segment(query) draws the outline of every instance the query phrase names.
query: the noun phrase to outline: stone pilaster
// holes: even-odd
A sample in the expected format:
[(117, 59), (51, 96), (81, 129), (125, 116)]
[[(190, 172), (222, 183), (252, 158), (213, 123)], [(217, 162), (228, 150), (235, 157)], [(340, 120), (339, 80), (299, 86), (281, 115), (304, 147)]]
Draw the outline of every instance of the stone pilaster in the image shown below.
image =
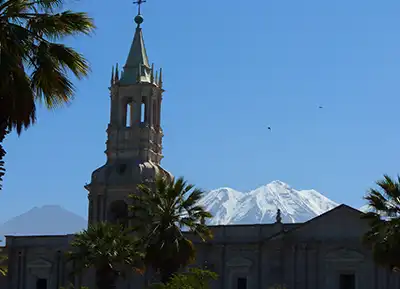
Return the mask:
[(292, 287), (293, 289), (297, 289), (297, 260), (298, 248), (297, 244), (296, 244), (292, 246), (292, 250), (293, 254), (292, 253), (293, 259), (293, 270)]

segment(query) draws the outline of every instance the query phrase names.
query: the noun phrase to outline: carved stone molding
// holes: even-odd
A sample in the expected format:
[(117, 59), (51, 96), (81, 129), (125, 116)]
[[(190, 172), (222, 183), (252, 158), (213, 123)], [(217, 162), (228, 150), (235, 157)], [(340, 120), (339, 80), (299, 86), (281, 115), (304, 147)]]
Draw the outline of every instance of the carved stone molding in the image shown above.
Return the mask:
[(236, 257), (231, 259), (227, 262), (227, 266), (232, 267), (246, 267), (248, 268), (252, 266), (252, 261), (246, 258), (238, 257)]
[(350, 261), (359, 262), (364, 260), (364, 255), (354, 250), (343, 248), (331, 251), (326, 254), (325, 259), (328, 261)]
[(43, 259), (37, 259), (37, 260), (30, 262), (27, 265), (27, 267), (30, 273), (31, 274), (39, 278), (48, 279), (50, 276), (52, 265), (51, 263)]

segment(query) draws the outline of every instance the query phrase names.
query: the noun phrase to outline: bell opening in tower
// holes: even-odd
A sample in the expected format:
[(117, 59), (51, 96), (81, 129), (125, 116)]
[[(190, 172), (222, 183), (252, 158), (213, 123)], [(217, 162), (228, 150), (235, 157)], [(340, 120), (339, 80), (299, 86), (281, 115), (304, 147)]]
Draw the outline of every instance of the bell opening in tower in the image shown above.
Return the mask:
[(141, 107), (140, 112), (141, 110), (140, 118), (140, 122), (143, 123), (145, 122), (145, 117), (146, 113), (145, 109), (146, 111), (146, 106), (144, 102), (141, 103)]
[(132, 104), (130, 101), (128, 104), (127, 102), (126, 109), (126, 127), (131, 127), (132, 125)]

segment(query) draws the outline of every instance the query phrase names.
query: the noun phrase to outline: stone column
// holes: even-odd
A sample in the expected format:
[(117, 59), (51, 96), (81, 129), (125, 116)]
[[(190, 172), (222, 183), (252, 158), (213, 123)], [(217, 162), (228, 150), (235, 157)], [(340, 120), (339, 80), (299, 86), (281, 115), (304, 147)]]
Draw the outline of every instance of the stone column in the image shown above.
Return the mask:
[(119, 121), (118, 125), (121, 127), (125, 127), (126, 126), (127, 112), (127, 103), (125, 99), (121, 99), (118, 105), (118, 109), (120, 113), (121, 112), (119, 115)]
[(309, 248), (307, 243), (303, 245), (304, 254), (305, 270), (305, 278), (304, 283), (305, 281), (305, 285), (304, 287), (308, 289), (309, 278), (308, 274), (309, 272), (308, 268), (309, 262), (308, 258)]
[(317, 242), (315, 243), (316, 249), (316, 259), (315, 266), (316, 264), (315, 273), (315, 288), (317, 289), (319, 288), (320, 272), (319, 266), (320, 250), (319, 242)]
[(27, 280), (28, 276), (27, 271), (27, 264), (26, 259), (27, 261), (26, 248), (22, 249), (22, 263), (21, 261), (22, 269), (22, 273), (21, 277), (22, 281), (22, 289), (25, 289), (26, 287)]
[(308, 272), (307, 273), (308, 268), (306, 268), (306, 258), (307, 254), (306, 249), (306, 244), (304, 243), (300, 243), (299, 245), (298, 243), (297, 257), (298, 259), (296, 263), (296, 266), (299, 274), (298, 273), (296, 277), (297, 281), (297, 287), (300, 289), (310, 289), (305, 287), (308, 281), (308, 276), (306, 276)]
[(295, 289), (296, 289), (297, 285), (297, 244), (296, 244), (292, 246), (293, 255), (292, 253), (293, 259), (293, 269), (292, 288)]
[[(258, 288), (262, 288), (263, 283), (262, 272), (263, 265), (262, 260), (262, 242), (260, 241), (258, 245), (258, 265), (257, 263), (258, 269)], [(261, 229), (261, 226), (260, 227)]]
[[(226, 275), (226, 236), (226, 232), (225, 227), (222, 227), (222, 249), (221, 264), (220, 268), (221, 268), (220, 276), (221, 280), (220, 287), (222, 289), (227, 289)], [(229, 285), (229, 282), (228, 283)]]
[(111, 101), (110, 102), (110, 112), (111, 110), (110, 117), (110, 122), (115, 125), (120, 125), (121, 117), (121, 111), (122, 101), (119, 97), (119, 89), (117, 88), (115, 88), (111, 90), (110, 97)]
[(54, 278), (55, 288), (59, 288), (60, 286), (60, 256), (59, 251), (56, 252), (55, 261), (55, 267)]
[(23, 289), (24, 274), (23, 273), (23, 252), (21, 251), (18, 252), (17, 263), (17, 288), (19, 289)]
[(88, 216), (88, 222), (91, 223), (95, 220), (94, 211), (93, 204), (94, 206), (94, 201), (92, 196), (90, 196), (88, 197), (89, 201)]
[(131, 98), (130, 103), (130, 127), (133, 127), (135, 123), (135, 115), (137, 112), (135, 111), (136, 107), (135, 108), (135, 103)]
[(107, 210), (108, 210), (107, 203), (107, 196), (105, 192), (103, 195), (102, 193), (102, 217), (103, 221), (106, 221), (108, 217)]
[[(225, 243), (223, 244), (222, 245), (222, 259), (221, 257), (222, 262), (221, 267), (221, 287), (222, 289), (226, 289), (226, 279), (225, 281), (226, 275), (225, 273), (226, 269), (226, 247)], [(225, 239), (225, 236), (224, 237)]]
[(378, 288), (379, 277), (379, 273), (378, 266), (375, 261), (374, 263), (374, 288)]
[(101, 195), (97, 195), (95, 199), (96, 199), (97, 206), (96, 211), (96, 221), (98, 222), (102, 221), (102, 200), (103, 196)]
[(157, 126), (160, 126), (161, 112), (160, 114), (161, 110), (161, 96), (159, 97), (157, 97)]
[(139, 123), (140, 122), (140, 118), (141, 112), (140, 113), (141, 105), (136, 101), (132, 101), (131, 104), (131, 114), (132, 126)]
[(145, 118), (145, 122), (148, 126), (151, 122), (151, 98), (150, 96), (146, 96), (145, 99), (145, 113), (144, 120)]
[[(80, 279), (80, 275), (82, 274), (79, 273), (75, 273), (77, 274), (74, 274), (73, 278), (73, 282), (74, 288), (80, 288), (80, 284), (79, 284)], [(72, 267), (73, 268), (73, 272), (76, 272), (76, 264), (74, 260)]]

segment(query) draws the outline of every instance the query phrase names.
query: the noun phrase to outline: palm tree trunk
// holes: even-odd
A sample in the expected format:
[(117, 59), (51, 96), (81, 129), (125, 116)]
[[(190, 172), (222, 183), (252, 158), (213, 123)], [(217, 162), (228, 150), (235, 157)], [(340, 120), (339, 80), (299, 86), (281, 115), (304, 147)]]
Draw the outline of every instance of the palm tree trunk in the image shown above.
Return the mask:
[(116, 272), (110, 269), (107, 269), (103, 270), (97, 270), (96, 273), (96, 285), (98, 289), (116, 289), (116, 283), (118, 276)]
[(8, 133), (7, 125), (7, 121), (5, 120), (0, 120), (0, 191), (2, 188), (3, 177), (5, 173), (5, 167), (4, 158), (6, 154), (6, 152), (4, 148), (3, 147), (3, 142), (5, 138)]

